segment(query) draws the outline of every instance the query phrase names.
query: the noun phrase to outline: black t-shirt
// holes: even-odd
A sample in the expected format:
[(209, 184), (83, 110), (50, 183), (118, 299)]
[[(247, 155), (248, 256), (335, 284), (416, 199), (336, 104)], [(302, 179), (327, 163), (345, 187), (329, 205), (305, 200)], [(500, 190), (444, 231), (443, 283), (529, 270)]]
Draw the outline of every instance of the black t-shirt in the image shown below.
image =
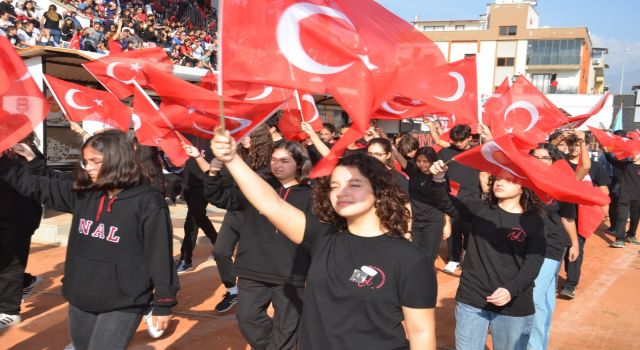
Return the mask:
[(8, 12), (11, 16), (16, 17), (15, 7), (10, 3), (4, 2), (6, 1), (1, 1), (0, 4), (0, 12)]
[(409, 191), (411, 199), (411, 203), (413, 223), (438, 222), (443, 222), (444, 218), (443, 211), (451, 215), (454, 207), (445, 191), (441, 191), (437, 188), (432, 187), (432, 175), (421, 173), (413, 162), (408, 162), (407, 166), (404, 170), (409, 176)]
[[(544, 259), (546, 242), (544, 234), (544, 224), (542, 219), (537, 213), (521, 214), (510, 213), (498, 207), (493, 208), (486, 201), (470, 200), (457, 207), (464, 221), (471, 222), (472, 228), (462, 267), (462, 273), (456, 297), (457, 301), (482, 309), (509, 316), (526, 316), (534, 314), (533, 291), (534, 281), (538, 274)], [(505, 288), (510, 292), (512, 299), (508, 304), (500, 307), (486, 301), (486, 297), (490, 296), (497, 288)]]
[(392, 170), (388, 170), (392, 173), (392, 176), (394, 181), (400, 188), (402, 190), (406, 193), (405, 194), (409, 195), (409, 180), (403, 174), (399, 172), (394, 169), (390, 169)]
[(62, 19), (62, 18), (63, 17), (58, 14), (57, 15), (58, 19), (56, 20), (52, 18), (46, 13), (42, 16), (45, 18), (44, 28), (52, 30), (60, 30), (60, 24), (59, 24)]
[(551, 204), (545, 204), (543, 208), (545, 212), (544, 225), (545, 235), (547, 242), (545, 258), (551, 259), (559, 261), (562, 260), (565, 248), (571, 246), (571, 241), (562, 224), (561, 218), (576, 220), (577, 218), (576, 205), (552, 200)]
[[(454, 161), (449, 164), (447, 174), (449, 181), (453, 181), (459, 184), (460, 188), (457, 197), (467, 199), (476, 199), (480, 198), (480, 190), (479, 171)], [(448, 148), (442, 149), (438, 154), (438, 159), (446, 162), (450, 160), (455, 156), (463, 152), (464, 151), (459, 149), (452, 145)]]
[(311, 260), (305, 291), (305, 302), (302, 317), (301, 349), (408, 349), (409, 345), (402, 324), (403, 319), (402, 306), (413, 308), (435, 308), (437, 294), (437, 282), (432, 264), (422, 250), (407, 240), (384, 235), (375, 237), (359, 237), (346, 232), (338, 233), (332, 226), (320, 223), (315, 216), (308, 214), (303, 244), (312, 245)]
[(612, 190), (616, 192), (617, 195), (620, 195), (619, 190), (616, 186), (622, 178), (625, 169), (628, 164), (631, 163), (629, 159), (620, 160), (616, 158), (613, 154), (609, 153), (605, 153), (605, 157), (607, 161), (608, 161), (612, 168), (612, 175), (611, 180)]

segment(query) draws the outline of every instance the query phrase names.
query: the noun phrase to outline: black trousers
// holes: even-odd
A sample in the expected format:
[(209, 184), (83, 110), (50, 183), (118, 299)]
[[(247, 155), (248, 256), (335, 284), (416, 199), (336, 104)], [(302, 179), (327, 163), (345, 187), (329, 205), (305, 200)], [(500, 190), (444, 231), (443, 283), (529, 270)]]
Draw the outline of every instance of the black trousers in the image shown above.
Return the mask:
[(204, 198), (202, 189), (195, 189), (193, 190), (185, 190), (184, 195), (188, 208), (184, 226), (184, 238), (181, 247), (181, 255), (180, 259), (185, 261), (191, 263), (197, 239), (198, 229), (202, 229), (204, 233), (209, 239), (212, 245), (216, 245), (217, 233), (213, 225), (207, 216), (206, 208), (208, 204), (207, 200)]
[(232, 272), (233, 266), (233, 262), (232, 258), (234, 249), (240, 238), (240, 233), (239, 229), (243, 215), (236, 212), (228, 211), (224, 217), (214, 249), (213, 255), (222, 282), (226, 288), (233, 288), (236, 284), (236, 279)]
[[(616, 215), (618, 219), (618, 223), (616, 227), (616, 240), (624, 240), (626, 236), (635, 236), (638, 225), (640, 218), (640, 200), (634, 200), (619, 200), (616, 209)], [(626, 228), (626, 222), (630, 217), (630, 225), (628, 231)]]
[(583, 262), (584, 256), (584, 248), (586, 241), (586, 239), (580, 235), (578, 235), (579, 251), (579, 256), (574, 262), (570, 262), (567, 254), (564, 255), (565, 270), (567, 277), (564, 287), (565, 288), (575, 289), (578, 285), (581, 274), (581, 267)]
[(426, 252), (432, 263), (435, 263), (442, 238), (442, 232), (444, 225), (444, 221), (424, 222), (420, 222), (412, 221), (412, 239), (413, 243), (422, 248)]
[(182, 179), (179, 175), (172, 173), (164, 174), (166, 185), (166, 196), (175, 202), (176, 198), (179, 196), (182, 191)]
[(118, 311), (99, 313), (88, 312), (69, 304), (69, 325), (72, 341), (75, 349), (80, 350), (100, 350), (104, 349), (117, 350), (125, 350), (139, 325), (142, 318), (141, 314)]
[[(237, 307), (237, 316), (240, 330), (247, 341), (255, 350), (296, 349), (297, 337), (302, 309), (304, 288), (290, 285), (274, 284), (239, 278), (238, 283), (239, 293)], [(274, 315), (273, 319), (268, 316), (267, 309), (271, 303), (274, 309)]]
[(20, 306), (22, 299), (22, 295), (24, 275), (28, 259), (31, 239), (33, 232), (22, 232), (10, 230), (2, 230), (0, 233), (0, 313), (5, 313), (17, 316), (20, 312)]

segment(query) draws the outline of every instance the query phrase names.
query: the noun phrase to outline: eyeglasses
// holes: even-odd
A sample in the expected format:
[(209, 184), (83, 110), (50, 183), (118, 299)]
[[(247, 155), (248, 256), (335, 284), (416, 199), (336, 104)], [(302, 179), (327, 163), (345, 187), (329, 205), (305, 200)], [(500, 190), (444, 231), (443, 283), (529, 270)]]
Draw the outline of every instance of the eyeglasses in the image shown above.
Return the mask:
[(102, 161), (98, 162), (92, 162), (84, 160), (83, 160), (81, 161), (80, 162), (80, 167), (84, 170), (93, 170), (98, 169), (101, 167)]
[(532, 156), (541, 161), (552, 161), (552, 158), (548, 156), (544, 156), (540, 157), (536, 156)]
[(389, 153), (382, 153), (368, 152), (369, 155), (374, 157), (379, 158), (386, 156)]

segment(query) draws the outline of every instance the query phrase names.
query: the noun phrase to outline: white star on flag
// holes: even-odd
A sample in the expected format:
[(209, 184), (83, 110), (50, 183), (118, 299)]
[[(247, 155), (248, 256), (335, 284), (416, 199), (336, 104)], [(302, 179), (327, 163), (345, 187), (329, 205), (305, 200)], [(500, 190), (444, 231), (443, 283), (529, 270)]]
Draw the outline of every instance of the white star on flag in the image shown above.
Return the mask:
[(132, 63), (130, 66), (131, 70), (138, 72), (142, 69), (141, 68), (140, 64), (136, 63)]
[(96, 106), (103, 106), (103, 101), (98, 99), (95, 99), (94, 101), (96, 104)]

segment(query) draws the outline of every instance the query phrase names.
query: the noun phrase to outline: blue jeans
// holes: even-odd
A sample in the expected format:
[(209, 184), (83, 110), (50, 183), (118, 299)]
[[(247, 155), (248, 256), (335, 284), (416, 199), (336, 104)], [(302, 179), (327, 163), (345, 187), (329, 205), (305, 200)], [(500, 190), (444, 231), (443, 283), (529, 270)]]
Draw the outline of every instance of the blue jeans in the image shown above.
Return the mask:
[(455, 313), (456, 320), (455, 339), (456, 350), (484, 350), (489, 326), (491, 326), (493, 346), (494, 350), (527, 350), (527, 346), (529, 339), (532, 326), (533, 315), (519, 317), (507, 316), (486, 310), (473, 307), (469, 305), (457, 302)]
[(548, 345), (552, 316), (556, 302), (556, 295), (557, 275), (561, 266), (561, 261), (545, 258), (543, 264), (537, 277), (534, 282), (533, 297), (536, 311), (534, 315), (532, 332), (529, 341), (529, 349), (533, 350), (546, 349)]
[(56, 29), (50, 29), (49, 31), (51, 36), (51, 40), (55, 43), (55, 46), (59, 46), (61, 42), (61, 31)]

